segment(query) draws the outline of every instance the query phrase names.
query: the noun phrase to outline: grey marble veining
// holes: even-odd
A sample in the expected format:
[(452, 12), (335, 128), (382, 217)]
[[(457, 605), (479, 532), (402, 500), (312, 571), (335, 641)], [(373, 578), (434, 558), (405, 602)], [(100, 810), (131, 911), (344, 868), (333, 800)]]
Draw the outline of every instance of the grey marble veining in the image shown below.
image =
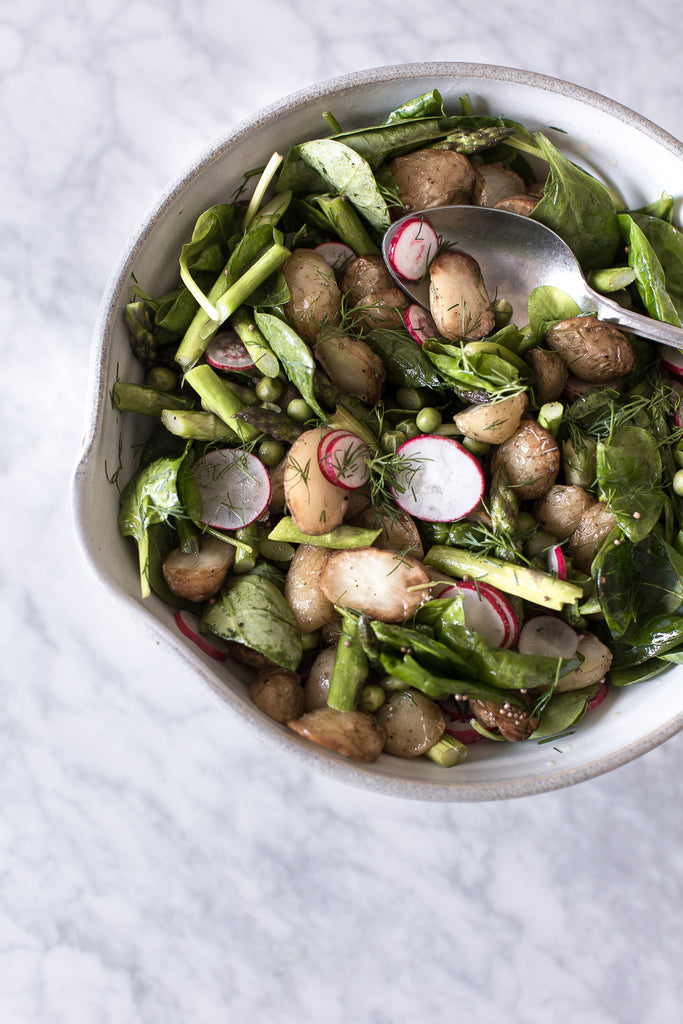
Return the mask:
[(110, 604), (80, 561), (71, 529), (68, 488), (82, 433), (90, 334), (107, 276), (127, 238), (166, 183), (209, 141), (255, 109), (322, 79), (373, 66), (423, 60), (463, 60), (525, 68), (576, 82), (634, 108), (678, 137), (683, 137), (679, 4), (580, 0), (468, 5), (437, 0), (383, 2), (286, 0), (140, 2), (23, 0), (0, 18), (2, 245), (0, 249), (2, 480), (0, 791), (0, 1020), (5, 1024), (304, 1024), (385, 1024), (418, 1020), (672, 1024), (681, 1020), (683, 943), (683, 824), (680, 814), (683, 740), (680, 736), (616, 772), (567, 790), (505, 803), (429, 806), (356, 791), (313, 774), (258, 742), (177, 662)]

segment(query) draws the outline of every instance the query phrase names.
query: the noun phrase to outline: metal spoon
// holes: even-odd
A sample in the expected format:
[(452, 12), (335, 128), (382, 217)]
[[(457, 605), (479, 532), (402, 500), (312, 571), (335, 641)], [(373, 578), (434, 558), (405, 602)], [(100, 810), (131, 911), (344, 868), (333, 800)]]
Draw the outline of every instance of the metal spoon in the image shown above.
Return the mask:
[(683, 348), (683, 329), (628, 310), (595, 291), (588, 285), (572, 251), (555, 232), (529, 217), (491, 208), (459, 205), (437, 207), (411, 213), (395, 222), (384, 236), (382, 252), (386, 265), (399, 286), (420, 305), (429, 310), (429, 281), (412, 282), (396, 274), (387, 259), (393, 237), (406, 219), (421, 216), (430, 223), (440, 238), (467, 253), (479, 263), (489, 295), (508, 300), (513, 308), (512, 320), (520, 327), (527, 323), (527, 306), (529, 294), (536, 286), (549, 285), (560, 289), (574, 299), (583, 313), (596, 313), (599, 318), (640, 336), (677, 348)]

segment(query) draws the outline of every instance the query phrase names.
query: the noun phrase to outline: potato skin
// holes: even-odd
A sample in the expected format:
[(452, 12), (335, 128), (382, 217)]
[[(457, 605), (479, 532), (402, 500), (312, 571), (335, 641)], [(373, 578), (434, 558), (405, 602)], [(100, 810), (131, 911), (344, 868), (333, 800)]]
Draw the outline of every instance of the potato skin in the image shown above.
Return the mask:
[(523, 358), (530, 367), (535, 377), (534, 389), (539, 405), (556, 400), (562, 394), (568, 378), (568, 370), (561, 355), (557, 352), (537, 347), (528, 351)]
[(332, 381), (346, 393), (371, 405), (379, 403), (386, 374), (384, 363), (361, 338), (325, 331), (314, 350), (315, 357)]
[(549, 490), (535, 505), (533, 513), (541, 529), (555, 537), (559, 541), (567, 539), (577, 528), (584, 512), (595, 503), (596, 499), (587, 491), (583, 488), (575, 485), (554, 485)]
[(525, 420), (516, 432), (495, 451), (492, 461), (493, 470), (502, 464), (506, 470), (511, 484), (518, 497), (523, 500), (541, 498), (555, 483), (560, 467), (560, 450), (554, 437), (534, 420)]
[(313, 250), (300, 248), (294, 250), (281, 267), (290, 292), (290, 298), (285, 307), (285, 315), (296, 331), (309, 343), (315, 343), (323, 326), (331, 326), (338, 321), (341, 295), (333, 270), (319, 253)]
[(443, 713), (436, 703), (415, 688), (407, 689), (390, 694), (377, 715), (377, 719), (386, 730), (384, 749), (387, 753), (406, 758), (416, 757), (424, 753), (442, 737), (445, 730), (445, 719)]
[(567, 551), (575, 567), (584, 572), (590, 572), (591, 564), (598, 549), (617, 523), (616, 517), (608, 508), (604, 502), (596, 502), (584, 512), (576, 529), (570, 537)]
[(392, 287), (365, 293), (349, 311), (355, 324), (365, 333), (384, 328), (402, 328), (404, 324), (402, 312), (407, 308), (408, 304), (405, 294), (392, 284)]
[(613, 657), (612, 652), (593, 634), (587, 633), (580, 639), (576, 653), (582, 655), (585, 659), (580, 666), (559, 679), (556, 686), (555, 691), (559, 693), (582, 688), (593, 684), (602, 680), (610, 668)]
[(347, 757), (365, 763), (371, 763), (380, 756), (386, 735), (383, 727), (377, 723), (371, 715), (363, 711), (344, 712), (328, 707), (320, 707), (286, 723), (291, 730), (314, 743)]
[(397, 157), (389, 163), (389, 170), (399, 188), (399, 197), (407, 212), (427, 208), (458, 203), (470, 203), (476, 179), (474, 168), (466, 156), (450, 150), (436, 150), (424, 149)]
[(363, 297), (372, 293), (381, 292), (394, 287), (394, 281), (386, 266), (382, 257), (370, 254), (360, 256), (348, 263), (344, 271), (340, 285), (341, 291), (346, 295), (350, 306), (357, 306)]
[(495, 316), (490, 298), (486, 290), (479, 265), (470, 255), (452, 250), (447, 250), (435, 258), (430, 265), (430, 287), (429, 292), (430, 312), (440, 334), (448, 340), (467, 338), (473, 340), (483, 338), (495, 328)]
[(572, 374), (581, 380), (591, 383), (603, 383), (627, 373), (632, 369), (634, 360), (633, 350), (626, 336), (613, 325), (590, 316), (578, 316), (564, 320), (548, 329), (545, 339), (550, 348), (558, 352)]
[(289, 511), (297, 526), (303, 532), (316, 537), (342, 524), (348, 501), (348, 493), (328, 481), (321, 472), (317, 455), (319, 442), (324, 433), (313, 427), (301, 434), (291, 447), (286, 459), (284, 474), (284, 494)]
[(254, 676), (249, 687), (249, 695), (255, 705), (270, 718), (282, 724), (301, 716), (304, 711), (304, 703), (303, 690), (300, 677), (294, 672), (280, 667), (263, 669)]

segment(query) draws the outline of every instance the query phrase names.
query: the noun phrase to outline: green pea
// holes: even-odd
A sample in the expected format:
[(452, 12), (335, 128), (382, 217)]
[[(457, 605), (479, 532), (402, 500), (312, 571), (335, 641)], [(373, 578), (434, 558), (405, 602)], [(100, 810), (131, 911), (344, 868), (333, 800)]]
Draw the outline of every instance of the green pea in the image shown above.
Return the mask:
[(396, 452), (400, 445), (404, 443), (407, 439), (406, 435), (402, 431), (392, 430), (384, 433), (381, 438), (381, 448), (386, 453)]
[(675, 462), (679, 467), (683, 467), (683, 441), (679, 441), (675, 448), (673, 452)]
[(442, 425), (442, 417), (440, 413), (437, 409), (428, 406), (420, 410), (416, 417), (416, 424), (420, 432), (427, 434), (431, 434)]
[(294, 399), (287, 405), (287, 415), (297, 422), (303, 423), (310, 419), (313, 414), (313, 410), (304, 399)]
[(672, 483), (674, 492), (679, 496), (683, 496), (683, 468), (677, 471), (674, 475)]
[(273, 467), (279, 464), (285, 456), (286, 449), (282, 443), (272, 439), (267, 439), (262, 442), (258, 449), (258, 457), (266, 467)]
[(285, 388), (284, 382), (277, 378), (264, 377), (255, 385), (255, 393), (261, 402), (268, 402), (275, 403), (281, 398)]

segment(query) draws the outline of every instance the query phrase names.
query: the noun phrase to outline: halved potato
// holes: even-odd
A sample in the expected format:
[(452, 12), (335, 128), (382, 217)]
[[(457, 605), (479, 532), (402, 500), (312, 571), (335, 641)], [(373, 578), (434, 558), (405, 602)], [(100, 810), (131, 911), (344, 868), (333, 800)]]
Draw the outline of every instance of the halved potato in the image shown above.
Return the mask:
[(315, 536), (328, 532), (343, 523), (349, 493), (331, 483), (323, 476), (318, 463), (318, 445), (325, 432), (315, 428), (301, 433), (288, 452), (284, 472), (284, 492), (288, 509), (297, 527), (304, 533)]
[(407, 758), (416, 757), (426, 752), (442, 737), (445, 730), (445, 720), (443, 712), (435, 702), (416, 689), (407, 689), (390, 694), (377, 715), (377, 720), (386, 730), (385, 751), (396, 756)]
[(328, 707), (321, 707), (309, 712), (298, 718), (287, 723), (291, 730), (314, 743), (354, 760), (368, 763), (377, 760), (382, 750), (386, 733), (382, 726), (378, 725), (370, 714), (363, 711), (344, 712)]
[(346, 266), (341, 282), (341, 290), (346, 296), (350, 306), (356, 306), (364, 296), (377, 292), (381, 292), (394, 287), (394, 281), (381, 256), (375, 255), (362, 255), (351, 261)]
[(290, 292), (290, 298), (285, 307), (285, 316), (297, 332), (309, 343), (315, 343), (323, 326), (330, 326), (338, 321), (341, 295), (333, 270), (316, 250), (299, 248), (294, 250), (282, 266), (282, 272)]
[(375, 354), (363, 340), (346, 335), (334, 333), (326, 334), (314, 348), (315, 357), (336, 386), (348, 394), (372, 405), (379, 401), (386, 375), (384, 365), (380, 357)]
[(584, 660), (580, 666), (559, 679), (555, 689), (558, 693), (581, 688), (591, 685), (603, 679), (609, 670), (613, 656), (611, 651), (593, 634), (587, 633), (580, 638), (576, 653), (583, 656)]
[(401, 622), (413, 615), (428, 595), (429, 589), (429, 576), (420, 561), (395, 551), (372, 548), (363, 549), (336, 551), (330, 555), (320, 573), (320, 587), (332, 603), (350, 607), (386, 622)]
[(449, 341), (463, 338), (478, 340), (489, 334), (495, 326), (495, 315), (490, 298), (486, 289), (479, 264), (469, 254), (447, 249), (433, 260), (429, 268), (430, 278), (429, 298), (431, 315), (440, 334)]
[(313, 632), (332, 622), (336, 616), (333, 604), (325, 595), (320, 586), (320, 573), (330, 554), (329, 549), (301, 543), (297, 548), (288, 569), (285, 581), (284, 595), (294, 614), (299, 630), (303, 633)]
[(171, 592), (176, 596), (193, 602), (200, 603), (215, 595), (222, 586), (228, 571), (235, 559), (235, 549), (232, 545), (209, 535), (200, 538), (200, 549), (198, 554), (186, 554), (179, 548), (174, 549), (163, 559), (162, 572)]
[(514, 434), (520, 424), (522, 416), (528, 406), (528, 396), (524, 391), (499, 401), (470, 406), (454, 416), (454, 422), (466, 437), (486, 443), (501, 444)]
[(500, 162), (476, 165), (476, 179), (472, 199), (473, 205), (493, 207), (501, 201), (524, 192), (524, 180), (514, 171), (506, 167)]

